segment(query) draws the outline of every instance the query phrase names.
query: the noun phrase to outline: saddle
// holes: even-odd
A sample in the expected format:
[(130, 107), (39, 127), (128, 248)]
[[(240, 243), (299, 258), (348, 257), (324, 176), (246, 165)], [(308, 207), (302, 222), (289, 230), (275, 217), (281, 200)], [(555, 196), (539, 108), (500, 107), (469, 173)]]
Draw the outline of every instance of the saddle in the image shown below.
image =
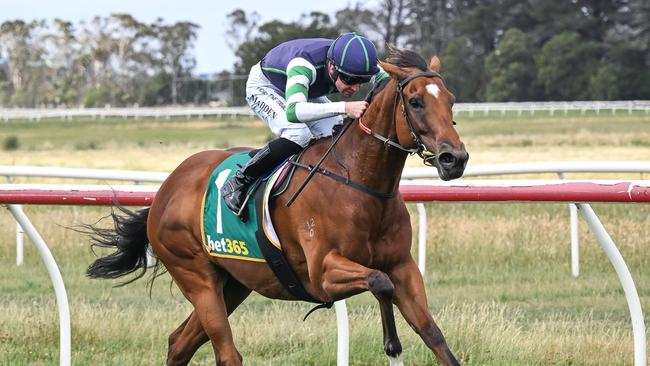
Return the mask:
[[(202, 203), (201, 220), (202, 241), (207, 254), (217, 257), (258, 262), (266, 262), (283, 285), (293, 296), (304, 301), (320, 304), (324, 304), (310, 295), (304, 288), (283, 254), (281, 245), (270, 218), (269, 202), (287, 189), (289, 183), (295, 169), (295, 165), (285, 162), (253, 186), (245, 203), (250, 214), (250, 219), (243, 222), (225, 206), (219, 190), (224, 182), (238, 170), (250, 157), (247, 152), (231, 155), (214, 169), (210, 177)], [(327, 302), (323, 307), (332, 306)]]

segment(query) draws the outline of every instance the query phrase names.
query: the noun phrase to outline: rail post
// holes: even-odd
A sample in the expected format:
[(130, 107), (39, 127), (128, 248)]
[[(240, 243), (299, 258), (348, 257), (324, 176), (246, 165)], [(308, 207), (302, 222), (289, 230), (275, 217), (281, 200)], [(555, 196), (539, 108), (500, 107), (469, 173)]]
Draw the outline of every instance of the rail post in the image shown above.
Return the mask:
[[(579, 246), (578, 225), (577, 206), (573, 203), (569, 203), (570, 219), (570, 234), (571, 272), (573, 277), (579, 277)], [(566, 178), (564, 172), (558, 173), (559, 178), (563, 180)]]
[(647, 366), (646, 335), (644, 320), (640, 300), (631, 275), (627, 266), (622, 256), (608, 233), (598, 218), (589, 204), (581, 203), (577, 205), (581, 213), (596, 236), (600, 244), (614, 268), (617, 274), (624, 291), (630, 313), (633, 330), (634, 344), (634, 366)]
[(71, 365), (71, 328), (70, 313), (67, 295), (62, 277), (55, 260), (48, 248), (46, 243), (21, 209), (15, 205), (11, 204), (7, 206), (14, 217), (22, 226), (36, 248), (47, 269), (54, 288), (58, 308), (60, 328), (60, 358), (59, 366), (67, 366)]
[(334, 302), (337, 322), (337, 366), (348, 366), (349, 358), (349, 326), (347, 309), (345, 300), (342, 300)]
[(416, 205), (418, 212), (419, 223), (418, 228), (418, 266), (421, 273), (424, 277), (426, 266), (426, 244), (427, 226), (427, 222), (426, 211), (423, 203), (417, 203)]

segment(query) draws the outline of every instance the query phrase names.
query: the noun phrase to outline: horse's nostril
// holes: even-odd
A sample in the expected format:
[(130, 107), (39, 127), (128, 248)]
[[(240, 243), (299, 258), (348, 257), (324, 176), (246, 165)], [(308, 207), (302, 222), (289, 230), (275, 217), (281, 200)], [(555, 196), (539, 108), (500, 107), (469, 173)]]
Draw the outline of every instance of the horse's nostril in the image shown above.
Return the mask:
[(442, 166), (448, 167), (454, 165), (456, 161), (456, 158), (451, 153), (445, 152), (446, 153), (441, 153), (438, 158), (439, 162)]

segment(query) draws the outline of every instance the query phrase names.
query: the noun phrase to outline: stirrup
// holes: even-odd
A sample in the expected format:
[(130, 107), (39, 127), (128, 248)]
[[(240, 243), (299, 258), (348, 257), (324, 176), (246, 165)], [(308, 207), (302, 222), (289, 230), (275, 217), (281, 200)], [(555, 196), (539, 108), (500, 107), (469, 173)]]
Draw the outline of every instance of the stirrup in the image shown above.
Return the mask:
[(244, 200), (238, 212), (234, 213), (240, 220), (244, 223), (248, 221), (248, 214), (247, 205), (250, 198), (258, 188), (261, 183), (262, 183), (262, 179), (258, 179), (248, 186), (243, 194), (245, 195)]
[(246, 194), (244, 198), (244, 200), (239, 208), (238, 212), (234, 212), (235, 216), (237, 216), (242, 222), (246, 222), (248, 218), (247, 209), (246, 211), (248, 201), (250, 197), (250, 194)]

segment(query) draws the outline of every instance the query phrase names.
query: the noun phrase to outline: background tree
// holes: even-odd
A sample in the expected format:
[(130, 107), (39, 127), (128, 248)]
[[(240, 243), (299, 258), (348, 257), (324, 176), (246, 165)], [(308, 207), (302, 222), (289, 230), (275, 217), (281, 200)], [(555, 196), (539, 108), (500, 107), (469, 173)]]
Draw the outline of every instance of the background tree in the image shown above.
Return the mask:
[(400, 41), (405, 32), (409, 27), (411, 19), (406, 16), (407, 8), (406, 6), (407, 0), (382, 0), (376, 19), (373, 21), (378, 25), (383, 38), (384, 45), (392, 44), (396, 45), (401, 43)]
[(256, 35), (260, 17), (258, 13), (254, 11), (252, 13), (248, 14), (241, 9), (237, 9), (226, 16), (229, 22), (229, 28), (226, 32), (226, 42), (233, 52), (243, 43), (251, 41), (254, 36)]
[(89, 24), (82, 24), (83, 28), (82, 35), (82, 50), (83, 54), (82, 58), (83, 66), (86, 72), (86, 80), (87, 88), (84, 94), (83, 104), (87, 107), (103, 107), (106, 105), (113, 105), (117, 104), (112, 92), (116, 89), (116, 72), (111, 66), (111, 59), (116, 47), (116, 43), (110, 32), (106, 31), (109, 27), (109, 22), (108, 18), (96, 16)]
[(145, 24), (138, 21), (129, 14), (112, 14), (109, 18), (110, 29), (113, 39), (113, 55), (112, 53), (113, 64), (116, 71), (116, 89), (113, 97), (121, 104), (131, 104), (137, 101), (136, 95), (140, 93), (142, 82), (133, 82), (149, 76), (147, 71), (151, 71), (152, 62), (151, 55), (152, 50), (148, 48), (149, 44), (148, 40), (152, 35), (151, 28)]
[(440, 54), (457, 35), (455, 24), (461, 13), (461, 7), (459, 7), (459, 2), (447, 0), (413, 0), (406, 3), (408, 16), (411, 19), (407, 32), (404, 36), (404, 46), (417, 50), (420, 53), (426, 58)]
[(340, 10), (336, 12), (335, 19), (336, 27), (339, 31), (339, 33), (356, 32), (365, 36), (374, 41), (379, 51), (385, 50), (384, 37), (381, 32), (381, 29), (376, 21), (376, 11), (366, 8), (359, 3)]
[(334, 20), (325, 14), (317, 12), (302, 15), (296, 20), (272, 20), (262, 24), (258, 13), (235, 10), (226, 17), (230, 25), (225, 40), (238, 57), (232, 69), (209, 75), (193, 76), (195, 61), (193, 49), (198, 26), (190, 22), (166, 23), (160, 18), (152, 24), (143, 23), (128, 14), (114, 14), (74, 24), (63, 19), (33, 21), (11, 20), (0, 24), (0, 103), (4, 106), (84, 106), (93, 107), (179, 103), (202, 103), (218, 100), (241, 105), (245, 103), (245, 76), (268, 50), (280, 43), (294, 38), (315, 37), (335, 38), (343, 32), (357, 31), (374, 41), (383, 60), (388, 43), (413, 49), (425, 57), (440, 54), (447, 85), (461, 102), (510, 100), (650, 99), (650, 1), (641, 0), (383, 0), (375, 3), (355, 2), (338, 11)]
[(235, 68), (235, 73), (247, 75), (253, 65), (260, 61), (265, 54), (272, 48), (283, 42), (294, 39), (301, 38), (335, 38), (340, 34), (331, 21), (328, 15), (318, 12), (313, 12), (308, 15), (303, 15), (299, 21), (287, 23), (277, 20), (265, 23), (259, 26), (255, 32), (257, 35), (251, 39), (239, 45), (235, 53), (238, 58)]
[(530, 52), (531, 46), (531, 38), (519, 29), (513, 28), (508, 30), (500, 41), (495, 51), (489, 54), (485, 61), (485, 69), (488, 76), (485, 99), (490, 102), (517, 101), (533, 100), (537, 96), (535, 83), (536, 77), (535, 61)]
[(589, 99), (589, 93), (588, 88), (590, 77), (597, 72), (602, 49), (597, 42), (585, 40), (578, 34), (574, 32), (564, 32), (552, 38), (544, 45), (536, 58), (538, 73), (538, 79), (544, 88), (545, 93), (549, 100), (582, 100)]
[(156, 39), (160, 44), (158, 50), (158, 58), (159, 64), (163, 71), (170, 76), (170, 82), (171, 100), (174, 105), (178, 102), (178, 86), (180, 80), (190, 75), (192, 70), (196, 64), (194, 56), (191, 52), (193, 48), (193, 42), (196, 38), (196, 32), (200, 26), (190, 22), (178, 22), (172, 25), (167, 25), (163, 24), (162, 19), (158, 19), (152, 26)]
[(468, 39), (464, 37), (458, 37), (450, 42), (440, 55), (442, 64), (441, 71), (445, 79), (445, 84), (456, 97), (458, 101), (474, 101), (478, 99), (478, 95), (482, 87), (482, 83), (483, 59), (473, 46), (473, 43)]
[(601, 62), (598, 66), (594, 74), (590, 76), (588, 90), (590, 99), (605, 100), (630, 100), (647, 98), (650, 94), (650, 72), (645, 66), (645, 58), (646, 54), (635, 47), (628, 45), (617, 45), (606, 50)]
[(13, 105), (22, 107), (40, 105), (48, 102), (47, 96), (51, 87), (48, 78), (43, 35), (44, 21), (35, 21), (28, 23), (20, 20), (4, 22), (0, 27), (0, 40), (4, 46), (11, 84), (11, 95), (9, 103)]
[(47, 48), (51, 50), (49, 56), (53, 88), (51, 98), (54, 104), (59, 105), (75, 106), (79, 104), (81, 91), (83, 82), (83, 69), (80, 62), (79, 53), (79, 45), (76, 39), (74, 25), (70, 22), (59, 19), (54, 19), (54, 29), (46, 36)]
[(8, 73), (8, 68), (6, 62), (2, 57), (2, 52), (0, 49), (0, 107), (3, 107), (9, 105), (9, 100), (11, 96), (11, 84)]

